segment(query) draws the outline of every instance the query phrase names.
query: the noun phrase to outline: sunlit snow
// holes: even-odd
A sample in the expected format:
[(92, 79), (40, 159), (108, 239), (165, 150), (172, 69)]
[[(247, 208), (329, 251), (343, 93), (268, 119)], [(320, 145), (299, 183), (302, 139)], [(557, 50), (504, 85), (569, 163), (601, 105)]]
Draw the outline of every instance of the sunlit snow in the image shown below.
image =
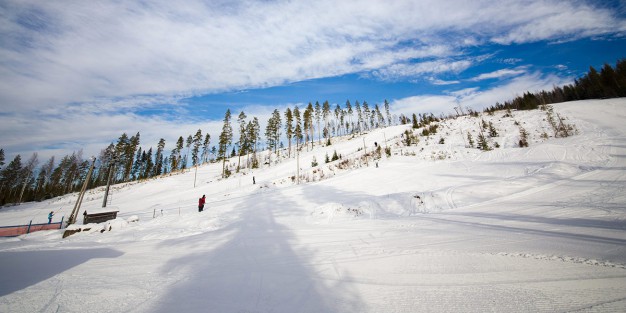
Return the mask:
[[(554, 105), (556, 111), (577, 129), (578, 135), (554, 139), (544, 111), (514, 111), (507, 117), (505, 111), (473, 117), (465, 116), (441, 122), (437, 134), (408, 147), (401, 144), (401, 135), (410, 125), (389, 127), (355, 137), (334, 138), (331, 146), (303, 149), (299, 156), (301, 183), (294, 182), (297, 160), (295, 155), (266, 167), (220, 179), (221, 163), (202, 166), (180, 174), (142, 182), (113, 186), (111, 207), (119, 212), (118, 219), (62, 239), (63, 230), (38, 232), (13, 238), (0, 238), (0, 312), (485, 312), (626, 311), (626, 99), (571, 102)], [(48, 211), (59, 210), (54, 221), (70, 214), (78, 195), (74, 194), (37, 203), (29, 203), (0, 209), (0, 225), (46, 223)], [(466, 147), (468, 131), (477, 139), (481, 119), (493, 123), (500, 135), (489, 140), (501, 146), (488, 152)], [(80, 227), (83, 210), (101, 210), (104, 188), (87, 191), (77, 220)], [(374, 150), (375, 144), (391, 148), (392, 156), (358, 161), (361, 154)], [(529, 148), (517, 148), (520, 125), (529, 133)], [(204, 212), (197, 212), (197, 200), (204, 194), (208, 197)], [(343, 159), (326, 164), (324, 158), (336, 151)], [(314, 155), (320, 167), (310, 167)]]

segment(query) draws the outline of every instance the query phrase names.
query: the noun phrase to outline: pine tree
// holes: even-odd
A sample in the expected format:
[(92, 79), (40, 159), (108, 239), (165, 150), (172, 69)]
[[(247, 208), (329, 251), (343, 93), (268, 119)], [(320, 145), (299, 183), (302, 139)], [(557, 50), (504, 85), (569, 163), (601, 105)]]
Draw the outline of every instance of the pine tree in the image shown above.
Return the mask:
[(141, 147), (139, 147), (136, 154), (135, 159), (131, 173), (132, 180), (134, 180), (139, 179), (142, 166), (142, 153), (143, 151)]
[(294, 134), (293, 123), (293, 114), (290, 108), (288, 106), (285, 112), (285, 130), (288, 141), (288, 156), (290, 159), (291, 155), (291, 141)]
[(388, 102), (385, 98), (384, 103), (384, 108), (386, 113), (387, 119), (387, 126), (392, 126), (392, 118), (390, 112), (390, 107)]
[(278, 150), (280, 142), (279, 142), (281, 134), (280, 130), (282, 122), (281, 121), (280, 113), (276, 108), (272, 114), (270, 118), (266, 127), (266, 131), (265, 133), (269, 150), (274, 149), (274, 153), (278, 154)]
[(322, 115), (324, 122), (324, 126), (323, 130), (324, 134), (324, 138), (328, 141), (330, 141), (329, 121), (330, 111), (330, 106), (328, 101), (324, 101), (322, 108)]
[(125, 147), (124, 152), (126, 161), (124, 171), (124, 181), (129, 181), (131, 172), (133, 167), (133, 164), (135, 153), (140, 143), (140, 136), (139, 131), (137, 134), (129, 139), (128, 143)]
[(296, 149), (299, 149), (300, 142), (301, 144), (303, 140), (303, 133), (300, 112), (299, 108), (296, 105), (293, 111), (293, 115), (295, 120), (295, 127), (294, 134), (296, 141)]
[(192, 140), (193, 147), (192, 152), (192, 164), (193, 166), (197, 166), (200, 162), (199, 161), (199, 153), (200, 147), (202, 144), (202, 134), (201, 129), (198, 129)]
[(222, 160), (223, 164), (222, 175), (223, 178), (226, 178), (226, 168), (225, 163), (227, 158), (227, 154), (228, 148), (232, 142), (232, 135), (233, 137), (231, 122), (230, 124), (231, 117), (231, 113), (228, 108), (225, 114), (223, 128), (219, 138), (219, 151), (218, 149), (219, 156)]
[(241, 111), (238, 117), (239, 131), (239, 150), (238, 159), (237, 170), (235, 171), (239, 172), (241, 165), (240, 167), (241, 156), (246, 153), (246, 143), (245, 145), (246, 139), (246, 120), (245, 120), (247, 117), (244, 111)]
[(155, 154), (155, 163), (154, 170), (152, 176), (158, 176), (162, 174), (164, 169), (164, 157), (163, 153), (165, 145), (165, 139), (161, 138), (158, 143), (157, 146), (157, 150)]
[(208, 161), (210, 150), (210, 134), (207, 133), (205, 136), (203, 144), (202, 157), (202, 159), (203, 163), (207, 163)]
[(152, 174), (154, 171), (154, 164), (152, 160), (152, 148), (150, 148), (146, 154), (145, 152), (145, 156), (142, 160), (144, 164), (143, 179), (150, 178)]
[(346, 133), (352, 133), (353, 131), (353, 129), (352, 128), (348, 129), (348, 125), (352, 125), (352, 120), (353, 112), (351, 104), (349, 100), (346, 100), (346, 110), (348, 118), (348, 120), (346, 123)]
[(183, 159), (182, 166), (183, 170), (187, 168), (189, 166), (187, 166), (189, 158), (190, 148), (192, 145), (194, 141), (192, 135), (188, 135), (188, 136), (185, 142), (185, 147), (187, 148), (187, 152), (184, 157)]
[(311, 144), (311, 148), (313, 148), (314, 136), (314, 128), (313, 124), (314, 112), (313, 106), (310, 102), (304, 113), (304, 118), (305, 132), (308, 132), (308, 135), (310, 139)]
[(5, 203), (9, 201), (14, 201), (14, 196), (19, 185), (21, 181), (22, 163), (20, 154), (15, 156), (15, 157), (0, 173), (0, 177), (2, 188), (2, 202)]
[(361, 126), (363, 123), (363, 115), (358, 99), (355, 103), (355, 109), (357, 113), (357, 130), (359, 133), (360, 135), (362, 132), (362, 126)]
[(316, 101), (314, 109), (315, 109), (314, 114), (315, 119), (317, 124), (318, 136), (318, 143), (321, 143), (321, 132), (320, 123), (322, 115), (321, 108), (321, 107), (318, 101)]
[(340, 128), (340, 126), (343, 124), (339, 122), (342, 115), (342, 110), (339, 104), (336, 104), (336, 106), (334, 110), (336, 125), (335, 132), (337, 136), (339, 136)]
[(363, 101), (362, 107), (363, 111), (363, 119), (364, 129), (369, 130), (370, 117), (370, 113), (369, 104), (366, 102), (368, 101)]
[(180, 154), (184, 145), (184, 140), (182, 136), (181, 135), (177, 141), (175, 148), (173, 149), (171, 153), (170, 160), (171, 166), (170, 171), (175, 171), (179, 169), (181, 160), (181, 154)]

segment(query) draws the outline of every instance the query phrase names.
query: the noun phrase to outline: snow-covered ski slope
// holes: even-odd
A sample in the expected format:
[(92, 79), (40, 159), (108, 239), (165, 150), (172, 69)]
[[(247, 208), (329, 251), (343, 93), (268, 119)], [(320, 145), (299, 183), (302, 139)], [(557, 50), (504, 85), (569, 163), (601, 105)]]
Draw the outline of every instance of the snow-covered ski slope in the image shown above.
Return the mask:
[[(512, 112), (512, 118), (501, 112), (476, 118), (462, 117), (441, 123), (438, 133), (408, 148), (397, 144), (407, 125), (370, 132), (363, 137), (336, 139), (330, 147), (318, 147), (300, 154), (303, 181), (298, 185), (291, 182), (297, 163), (295, 157), (253, 172), (220, 180), (221, 163), (197, 168), (197, 186), (193, 188), (195, 171), (135, 184), (114, 186), (111, 206), (120, 210), (121, 218), (111, 223), (103, 234), (93, 229), (61, 240), (62, 231), (43, 231), (15, 238), (0, 239), (0, 312), (577, 312), (626, 312), (626, 99), (563, 103), (554, 106), (555, 111), (576, 127), (578, 134), (567, 138), (542, 138), (542, 133), (553, 134), (543, 111)], [(0, 225), (46, 222), (48, 211), (61, 209), (56, 217), (69, 215), (77, 195), (0, 209)], [(324, 154), (341, 153), (343, 160), (354, 160), (375, 144), (392, 147), (392, 157), (360, 164), (355, 160), (348, 170), (324, 163)], [(481, 118), (494, 124), (500, 136), (489, 139), (492, 146), (496, 140), (501, 147), (488, 152), (465, 147), (469, 131), (476, 142)], [(102, 205), (102, 188), (86, 194), (81, 210), (96, 211)], [(529, 132), (529, 148), (518, 148), (519, 129), (515, 121)], [(197, 213), (197, 199), (204, 193), (208, 198), (204, 213)], [(311, 156), (315, 155), (321, 167), (311, 169)], [(135, 215), (140, 221), (127, 222)]]

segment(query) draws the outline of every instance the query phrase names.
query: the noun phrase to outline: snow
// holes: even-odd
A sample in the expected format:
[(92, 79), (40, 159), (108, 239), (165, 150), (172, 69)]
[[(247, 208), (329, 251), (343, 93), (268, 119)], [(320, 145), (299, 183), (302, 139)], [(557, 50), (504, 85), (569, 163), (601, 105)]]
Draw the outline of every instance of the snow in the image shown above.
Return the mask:
[[(443, 121), (437, 134), (408, 148), (397, 144), (407, 126), (396, 126), (370, 132), (362, 137), (336, 139), (331, 146), (300, 152), (301, 184), (295, 184), (291, 177), (296, 175), (296, 157), (226, 179), (220, 179), (221, 163), (199, 167), (194, 187), (195, 170), (158, 179), (114, 186), (111, 197), (119, 218), (107, 223), (71, 226), (89, 230), (61, 239), (64, 230), (42, 231), (14, 238), (0, 238), (0, 312), (485, 312), (552, 312), (557, 311), (626, 312), (626, 103), (626, 99), (569, 102), (553, 106), (579, 133), (567, 138), (542, 138), (542, 133), (552, 134), (543, 110), (512, 112), (513, 117), (504, 117), (505, 112)], [(58, 210), (54, 220), (70, 216), (77, 194), (0, 209), (0, 225), (47, 222), (47, 212)], [(499, 147), (488, 152), (465, 147), (468, 130), (476, 142), (481, 118), (497, 127)], [(375, 144), (392, 147), (392, 157), (383, 156), (376, 167), (372, 159), (359, 161), (364, 144), (369, 153)], [(87, 192), (80, 211), (100, 211), (104, 189), (98, 188)], [(520, 133), (515, 120), (529, 132), (529, 148), (516, 148)], [(324, 165), (324, 157), (337, 150), (343, 159)], [(203, 193), (208, 197), (204, 212), (197, 212), (197, 200)], [(321, 167), (310, 168), (313, 155)], [(350, 161), (348, 169), (337, 164)]]

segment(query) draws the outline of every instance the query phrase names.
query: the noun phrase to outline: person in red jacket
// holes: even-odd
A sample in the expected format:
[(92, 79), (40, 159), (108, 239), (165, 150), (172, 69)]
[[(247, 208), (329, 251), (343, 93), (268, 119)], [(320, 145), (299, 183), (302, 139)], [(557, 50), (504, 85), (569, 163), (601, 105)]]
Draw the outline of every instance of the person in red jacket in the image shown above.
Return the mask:
[(205, 195), (204, 195), (200, 198), (199, 199), (199, 204), (198, 206), (199, 212), (202, 212), (204, 208), (205, 202)]

